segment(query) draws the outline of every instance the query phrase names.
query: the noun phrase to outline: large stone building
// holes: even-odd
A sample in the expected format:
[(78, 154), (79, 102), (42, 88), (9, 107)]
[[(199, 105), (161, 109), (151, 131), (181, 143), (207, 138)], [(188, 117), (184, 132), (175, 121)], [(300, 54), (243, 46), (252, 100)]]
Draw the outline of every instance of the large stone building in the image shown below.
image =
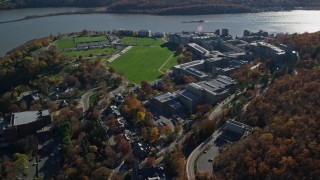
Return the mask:
[(168, 92), (167, 93), (156, 96), (150, 100), (150, 102), (151, 106), (159, 112), (163, 113), (172, 114), (178, 114), (182, 112), (183, 112), (184, 109), (180, 102), (178, 100), (178, 96), (175, 94)]
[(198, 58), (202, 59), (209, 56), (210, 52), (206, 49), (202, 47), (195, 43), (188, 43), (187, 46), (188, 49)]
[(211, 51), (211, 57), (207, 59), (201, 60), (197, 60), (190, 62), (174, 66), (172, 69), (172, 73), (174, 77), (178, 78), (183, 75), (193, 76), (195, 78), (199, 81), (203, 81), (212, 78), (216, 77), (218, 75), (228, 75), (234, 70), (242, 65), (246, 64), (248, 62), (244, 61), (226, 57), (221, 52), (217, 51)]
[(188, 109), (191, 111), (194, 111), (197, 105), (200, 104), (206, 103), (210, 104), (214, 104), (220, 101), (225, 98), (230, 94), (234, 92), (237, 84), (237, 82), (229, 77), (220, 75), (216, 78), (208, 81), (201, 81), (197, 83), (191, 83), (187, 85), (185, 89), (178, 92), (179, 99), (182, 104)]
[(6, 123), (2, 128), (0, 131), (1, 136), (3, 137), (5, 141), (11, 142), (27, 136), (28, 135), (35, 133), (39, 130), (48, 125), (51, 124), (52, 120), (49, 110), (44, 110), (42, 111), (28, 111), (22, 112), (12, 113), (8, 115), (4, 123)]
[(275, 65), (279, 66), (280, 67), (287, 65), (286, 64), (298, 59), (298, 53), (291, 48), (293, 47), (289, 47), (285, 45), (276, 46), (265, 42), (258, 42), (254, 43), (251, 43), (250, 45), (250, 49), (255, 53), (259, 55), (260, 57), (265, 58), (272, 58)]

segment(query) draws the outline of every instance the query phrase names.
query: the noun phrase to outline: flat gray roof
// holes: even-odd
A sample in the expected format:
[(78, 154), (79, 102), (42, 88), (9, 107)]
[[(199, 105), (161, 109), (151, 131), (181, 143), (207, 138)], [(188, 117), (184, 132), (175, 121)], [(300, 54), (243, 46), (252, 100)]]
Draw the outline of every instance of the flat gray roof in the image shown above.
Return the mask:
[(188, 99), (193, 100), (199, 100), (200, 98), (200, 97), (186, 90), (183, 90), (179, 92), (180, 95)]
[(171, 100), (176, 98), (177, 97), (173, 94), (169, 92), (167, 92), (167, 93), (159, 95), (155, 97), (154, 98), (159, 101), (162, 102), (170, 101)]
[(13, 114), (12, 118), (13, 118), (11, 122), (13, 126), (19, 126), (17, 125), (27, 124), (38, 120), (39, 115), (40, 117), (40, 112), (42, 112), (42, 116), (46, 116), (50, 115), (49, 111), (48, 110), (44, 110), (42, 111), (29, 111), (14, 113)]
[(224, 76), (219, 76), (215, 79), (213, 79), (209, 81), (201, 81), (197, 83), (196, 84), (200, 87), (209, 92), (219, 92), (223, 90), (228, 86), (236, 83), (235, 81), (228, 77)]
[(201, 78), (207, 77), (209, 76), (205, 73), (194, 68), (186, 68), (185, 71), (186, 71), (193, 75)]

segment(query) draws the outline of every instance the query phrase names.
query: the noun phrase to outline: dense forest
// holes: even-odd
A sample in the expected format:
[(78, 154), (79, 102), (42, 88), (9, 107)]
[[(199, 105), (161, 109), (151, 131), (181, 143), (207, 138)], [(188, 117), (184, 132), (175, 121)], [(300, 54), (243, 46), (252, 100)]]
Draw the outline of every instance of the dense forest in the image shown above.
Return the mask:
[(106, 12), (121, 13), (138, 13), (161, 14), (206, 14), (229, 13), (255, 12), (263, 10), (278, 10), (291, 9), (298, 7), (316, 9), (320, 7), (320, 2), (308, 0), (301, 1), (297, 0), (284, 0), (280, 1), (276, 0), (244, 0), (240, 1), (236, 0), (189, 0), (185, 1), (181, 0), (158, 0), (154, 1), (148, 0), (46, 0), (48, 1), (40, 0), (0, 0), (0, 9), (26, 8), (31, 7), (106, 7)]
[(320, 103), (319, 98), (320, 90), (320, 68), (318, 67), (320, 51), (319, 33), (307, 33), (303, 34), (286, 35), (277, 37), (276, 41), (280, 43), (291, 43), (298, 51), (302, 57), (298, 63), (295, 71), (279, 78), (263, 93), (257, 94), (248, 105), (244, 114), (238, 119), (253, 126), (257, 126), (260, 128), (255, 128), (253, 135), (240, 142), (230, 146), (218, 157), (214, 165), (214, 176), (218, 179), (307, 179), (317, 179), (320, 175), (320, 140), (319, 135), (320, 123), (319, 119), (320, 115)]

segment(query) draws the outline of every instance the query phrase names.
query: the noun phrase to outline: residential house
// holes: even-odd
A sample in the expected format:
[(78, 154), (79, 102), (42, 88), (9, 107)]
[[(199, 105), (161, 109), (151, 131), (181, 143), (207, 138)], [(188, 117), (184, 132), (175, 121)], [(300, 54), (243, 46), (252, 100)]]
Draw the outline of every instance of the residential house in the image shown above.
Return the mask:
[(140, 168), (135, 168), (132, 170), (131, 177), (132, 180), (166, 180), (167, 178), (166, 172), (165, 171), (163, 167), (146, 167), (148, 168), (144, 168), (138, 169)]

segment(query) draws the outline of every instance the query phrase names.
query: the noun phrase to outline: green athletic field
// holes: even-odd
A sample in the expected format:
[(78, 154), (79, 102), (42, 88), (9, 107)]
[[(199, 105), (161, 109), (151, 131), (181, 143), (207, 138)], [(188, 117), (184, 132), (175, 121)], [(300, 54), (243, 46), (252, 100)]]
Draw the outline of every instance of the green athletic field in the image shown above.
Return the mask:
[(157, 46), (159, 47), (133, 47), (127, 52), (108, 65), (112, 67), (116, 70), (116, 72), (124, 75), (128, 81), (138, 84), (143, 80), (152, 81), (158, 79), (162, 74), (159, 69), (167, 60), (167, 59), (174, 53), (166, 48), (164, 48)]

